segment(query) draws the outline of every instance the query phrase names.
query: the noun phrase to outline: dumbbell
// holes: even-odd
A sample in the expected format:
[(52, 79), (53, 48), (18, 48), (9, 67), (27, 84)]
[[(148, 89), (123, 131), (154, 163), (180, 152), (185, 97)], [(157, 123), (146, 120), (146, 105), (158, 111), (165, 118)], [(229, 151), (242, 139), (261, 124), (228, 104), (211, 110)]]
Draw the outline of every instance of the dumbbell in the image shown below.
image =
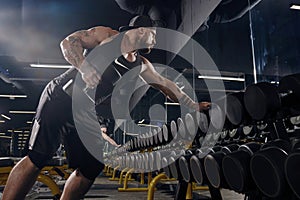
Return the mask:
[(139, 150), (141, 150), (149, 148), (153, 148), (153, 147), (157, 146), (157, 133), (156, 129), (154, 129), (144, 134), (141, 134), (139, 138), (138, 136), (138, 142)]
[(154, 143), (154, 147), (158, 147), (159, 146), (158, 137), (157, 133), (158, 133), (157, 129), (153, 129), (152, 132), (153, 137), (152, 135)]
[(242, 193), (250, 192), (256, 188), (250, 172), (250, 160), (252, 155), (260, 149), (261, 145), (257, 143), (253, 142), (245, 144), (244, 144), (239, 147), (238, 150), (228, 154), (223, 158), (222, 164), (222, 168), (224, 175), (224, 176), (229, 187), (231, 189), (237, 192)]
[(193, 117), (190, 113), (187, 113), (184, 117), (184, 122), (186, 130), (186, 139), (191, 142), (193, 141), (195, 137), (197, 132), (198, 132), (198, 123), (197, 119), (195, 119), (196, 116)]
[(245, 107), (244, 102), (244, 92), (238, 92), (236, 93), (231, 93), (226, 95), (226, 104), (225, 109), (226, 115), (228, 119), (233, 125), (238, 126), (243, 124), (244, 125), (250, 124), (251, 122), (251, 118)]
[(130, 162), (130, 158), (131, 160), (130, 155), (127, 155), (125, 159), (125, 167), (129, 168)]
[(222, 199), (222, 196), (219, 189), (218, 188), (214, 188), (210, 183), (205, 172), (204, 165), (204, 159), (207, 154), (214, 153), (221, 151), (222, 147), (223, 146), (215, 146), (212, 148), (203, 147), (201, 148), (196, 150), (195, 155), (193, 155), (190, 159), (190, 168), (193, 179), (197, 183), (201, 185), (208, 185), (211, 197), (211, 199), (217, 199), (215, 200)]
[(154, 144), (154, 139), (152, 131), (150, 130), (148, 133), (148, 143), (150, 148), (155, 147), (153, 146), (157, 146)]
[(201, 151), (197, 151), (196, 154), (191, 157), (190, 162), (190, 166), (193, 177), (196, 182), (201, 185), (208, 182), (208, 180), (204, 170), (204, 164), (203, 166), (204, 158), (207, 154), (208, 153), (204, 153)]
[(224, 177), (224, 175), (222, 169), (222, 161), (225, 155), (234, 151), (238, 149), (240, 145), (236, 144), (231, 144), (224, 147), (222, 147), (221, 151), (215, 153), (211, 153), (207, 155), (204, 159), (204, 164), (205, 172), (210, 183), (213, 187), (218, 188), (228, 188), (228, 185)]
[(163, 169), (164, 174), (165, 173), (168, 178), (172, 178), (172, 175), (171, 175), (169, 159), (165, 157), (163, 157), (162, 160), (162, 166), (164, 166)]
[(242, 131), (243, 135), (247, 138), (254, 138), (258, 132), (257, 127), (254, 125), (247, 125), (242, 127)]
[(140, 172), (146, 172), (150, 170), (149, 157), (148, 152), (144, 152), (146, 153), (141, 153), (137, 154), (136, 159), (137, 157), (136, 165), (137, 167)]
[(148, 133), (145, 133), (142, 135), (143, 139), (143, 149), (151, 148), (150, 147), (150, 138)]
[(244, 96), (244, 100), (245, 106), (249, 114), (253, 119), (257, 121), (266, 119), (271, 117), (275, 115), (280, 108), (281, 106), (281, 102), (277, 87), (274, 85), (270, 83), (266, 82), (259, 82), (261, 83), (254, 84), (247, 87)]
[(218, 152), (223, 148), (220, 146), (215, 146), (212, 148), (201, 148), (196, 150), (195, 155), (192, 156), (190, 160), (190, 166), (193, 177), (196, 182), (201, 185), (206, 184), (208, 183), (208, 179), (205, 172), (204, 165), (204, 159), (206, 155), (210, 153), (214, 153)]
[(157, 170), (162, 170), (163, 168), (165, 163), (162, 163), (162, 159), (165, 157), (168, 158), (172, 156), (176, 156), (176, 152), (173, 150), (158, 150), (156, 151), (155, 152), (155, 158)]
[(128, 141), (129, 143), (128, 151), (131, 152), (135, 151), (139, 149), (137, 142), (138, 138), (136, 137), (132, 139), (131, 139)]
[(155, 167), (155, 163), (154, 152), (149, 152), (148, 155), (149, 167), (150, 171), (156, 171), (157, 169)]
[(149, 152), (145, 152), (144, 154), (143, 152), (144, 157), (143, 161), (144, 163), (144, 167), (145, 171), (149, 172), (150, 170), (150, 163), (149, 156)]
[(144, 149), (146, 145), (145, 136), (144, 134), (140, 134), (140, 135), (135, 138), (137, 138), (136, 141), (138, 150), (140, 150)]
[(183, 119), (180, 117), (178, 118), (177, 119), (177, 133), (178, 135), (177, 140), (183, 141), (181, 140), (188, 140), (186, 139), (187, 137), (187, 133), (186, 126)]
[(260, 150), (255, 153), (252, 157), (250, 161), (250, 171), (253, 179), (256, 185), (261, 192), (268, 197), (273, 198), (287, 199), (286, 195), (289, 195), (290, 192), (285, 178), (284, 171), (284, 164), (287, 157), (291, 149), (291, 145), (289, 141), (278, 139), (269, 142), (263, 145)]
[(164, 143), (164, 145), (170, 143), (173, 139), (173, 137), (171, 129), (171, 125), (165, 124), (162, 127), (162, 136), (161, 140), (163, 145)]
[[(165, 156), (164, 156), (162, 160), (163, 170), (169, 178), (175, 178), (177, 179), (181, 177), (181, 175), (179, 174), (177, 169), (178, 165), (178, 158), (185, 153), (184, 152), (183, 150), (174, 150), (176, 151), (172, 151), (169, 155)], [(174, 171), (174, 166), (175, 166), (177, 171)]]
[(150, 140), (149, 133), (147, 132), (143, 134), (144, 142), (144, 148), (146, 149), (150, 147)]
[(200, 137), (204, 137), (208, 130), (208, 123), (207, 116), (202, 112), (193, 112), (191, 113), (187, 113), (184, 118), (184, 119), (186, 126), (186, 130), (188, 134), (188, 138), (190, 141), (194, 141), (195, 144), (199, 146), (201, 145), (199, 141)]
[(204, 135), (204, 132), (201, 131), (207, 131), (208, 127), (208, 124), (206, 115), (202, 113), (198, 112), (199, 113), (195, 112), (193, 113), (187, 113), (184, 117), (183, 119), (179, 117), (177, 120), (177, 127), (178, 139), (176, 140), (181, 140), (186, 142), (184, 143), (192, 143), (197, 133), (201, 132), (200, 135)]
[(176, 156), (175, 158), (175, 156), (171, 156), (169, 159), (170, 167), (169, 165), (171, 176), (172, 174), (172, 177), (178, 180), (183, 180), (183, 179), (179, 166), (179, 158), (184, 155), (185, 155), (186, 152), (183, 150), (179, 150), (176, 152), (178, 152)]
[[(250, 115), (254, 120), (263, 120), (267, 118), (273, 118), (280, 109), (289, 114), (295, 114), (288, 108), (299, 108), (300, 102), (299, 104), (300, 96), (300, 74), (293, 75), (287, 76), (280, 80), (278, 88), (274, 85), (270, 83), (266, 82), (262, 82), (248, 86), (246, 89), (244, 96), (244, 101), (246, 109)], [(300, 109), (298, 110), (292, 110), (299, 114)]]
[(204, 134), (207, 133), (208, 129), (208, 121), (207, 116), (205, 113), (196, 111), (198, 112), (187, 113), (185, 116), (185, 121), (187, 129), (188, 132), (190, 136), (194, 137), (196, 134), (200, 134), (200, 136), (206, 135)]
[(242, 139), (244, 139), (243, 131), (243, 127), (237, 127), (239, 128), (235, 128), (231, 130), (230, 129), (228, 133), (230, 140), (234, 141), (238, 141)]
[(180, 172), (178, 163), (178, 159), (177, 159), (172, 156), (169, 159), (170, 166), (169, 166), (171, 177), (177, 179), (177, 180), (182, 179), (182, 176)]
[(226, 117), (224, 107), (223, 105), (218, 105), (224, 103), (221, 101), (217, 103), (213, 103), (212, 102), (211, 107), (208, 111), (208, 120), (210, 125), (214, 130), (219, 131), (223, 130), (224, 128)]
[(142, 160), (143, 162), (142, 158), (143, 159), (142, 155), (140, 152), (138, 155), (137, 153), (136, 159), (137, 159), (136, 163), (137, 167), (137, 170), (142, 171), (143, 171), (143, 167), (144, 169), (143, 165)]
[(132, 154), (131, 156), (130, 154), (130, 161), (129, 168), (133, 168), (133, 169), (137, 170), (138, 163), (137, 165), (138, 161), (138, 156), (136, 154)]
[[(247, 122), (246, 121), (247, 116), (243, 110), (242, 105), (240, 107), (236, 108), (233, 105), (235, 101), (231, 99), (237, 99), (240, 101), (237, 96), (241, 96), (240, 95), (233, 93), (235, 94), (229, 94), (224, 98), (224, 102), (221, 100), (213, 105), (211, 111), (210, 109), (209, 117), (210, 123), (213, 127), (212, 131), (216, 134), (220, 133), (220, 137), (218, 141), (218, 143), (223, 142), (228, 143), (231, 141), (239, 140), (243, 135), (241, 133), (243, 132), (239, 128), (243, 122)], [(225, 106), (222, 106), (222, 103), (225, 103)], [(235, 110), (240, 110), (241, 111), (237, 111)], [(235, 113), (238, 112), (240, 113)]]
[(294, 149), (293, 152), (289, 155), (288, 156), (285, 162), (285, 166), (284, 167), (285, 171), (285, 175), (288, 183), (290, 187), (296, 196), (300, 199), (300, 186), (299, 188), (300, 182), (300, 172), (299, 168), (300, 164), (300, 143), (298, 140), (298, 143), (292, 148)]
[(298, 127), (300, 126), (300, 115), (292, 117), (290, 119), (291, 124)]
[(191, 150), (187, 150), (185, 153), (185, 155), (180, 156), (178, 162), (180, 172), (184, 181), (187, 182), (193, 182), (194, 180), (193, 176), (192, 175), (190, 164), (190, 160), (193, 155), (193, 152)]
[(289, 108), (288, 111), (292, 116), (299, 115), (300, 113), (300, 102), (299, 104), (300, 96), (300, 73), (296, 73), (298, 74), (294, 74), (288, 75), (286, 76), (281, 79), (278, 86), (278, 90), (280, 94), (283, 98), (281, 98), (282, 102), (282, 105)]
[(241, 138), (242, 140), (242, 128), (240, 127), (238, 128), (236, 128), (228, 130), (225, 129), (220, 132), (216, 133), (213, 133), (213, 140), (216, 141), (217, 144), (228, 144), (234, 142), (238, 142)]
[(176, 144), (178, 141), (178, 128), (176, 123), (177, 122), (173, 120), (170, 122), (170, 126), (172, 137), (173, 138), (171, 142), (172, 145), (176, 145)]

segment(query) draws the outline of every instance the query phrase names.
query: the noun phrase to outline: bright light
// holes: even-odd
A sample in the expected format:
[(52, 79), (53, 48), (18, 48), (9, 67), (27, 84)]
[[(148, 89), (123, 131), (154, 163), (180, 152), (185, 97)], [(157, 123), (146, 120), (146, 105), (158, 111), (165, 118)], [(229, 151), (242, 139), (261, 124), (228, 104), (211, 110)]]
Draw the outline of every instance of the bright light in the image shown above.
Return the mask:
[(199, 75), (198, 78), (201, 79), (209, 79), (220, 80), (235, 81), (239, 81), (243, 82), (246, 80), (243, 78), (227, 77), (215, 76), (205, 76)]
[(168, 105), (181, 105), (178, 103), (170, 102), (166, 102), (163, 104)]
[(49, 68), (64, 69), (68, 69), (72, 67), (71, 65), (66, 65), (50, 64), (30, 64), (31, 67), (36, 68)]
[(1, 114), (2, 117), (8, 120), (11, 120), (11, 118), (3, 114)]
[(293, 5), (289, 8), (292, 9), (300, 10), (300, 5)]
[(0, 97), (5, 98), (11, 98), (9, 99), (18, 98), (27, 98), (27, 95), (10, 95), (0, 94)]
[(12, 139), (11, 138), (13, 137), (7, 136), (0, 136), (0, 138)]
[(158, 128), (160, 127), (156, 125), (146, 124), (138, 124), (138, 126), (152, 127)]
[(23, 131), (19, 130), (10, 130), (12, 129), (8, 130), (8, 132), (21, 133), (23, 133)]
[(32, 124), (32, 121), (28, 121), (25, 123), (29, 124)]
[(144, 122), (146, 120), (144, 119), (140, 120), (138, 123), (140, 124)]
[(33, 111), (9, 111), (10, 114), (34, 114), (37, 112)]
[(0, 120), (0, 123), (5, 123), (5, 120)]

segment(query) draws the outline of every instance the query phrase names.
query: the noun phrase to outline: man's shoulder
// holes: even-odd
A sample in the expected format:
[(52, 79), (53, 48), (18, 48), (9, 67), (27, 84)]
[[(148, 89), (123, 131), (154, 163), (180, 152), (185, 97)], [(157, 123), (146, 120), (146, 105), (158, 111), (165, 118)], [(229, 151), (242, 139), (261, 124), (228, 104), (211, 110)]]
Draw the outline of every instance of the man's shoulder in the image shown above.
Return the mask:
[(108, 33), (110, 35), (114, 35), (118, 33), (119, 33), (119, 32), (115, 30), (110, 27), (102, 26), (96, 26), (89, 29), (89, 31), (95, 32), (97, 35), (97, 33), (102, 34), (104, 33), (102, 32)]

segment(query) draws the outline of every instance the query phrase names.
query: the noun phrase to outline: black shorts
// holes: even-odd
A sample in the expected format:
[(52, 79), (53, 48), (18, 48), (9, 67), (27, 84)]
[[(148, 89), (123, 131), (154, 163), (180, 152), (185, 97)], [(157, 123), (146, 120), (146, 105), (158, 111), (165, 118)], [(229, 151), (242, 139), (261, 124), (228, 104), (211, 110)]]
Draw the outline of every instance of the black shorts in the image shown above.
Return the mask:
[[(91, 154), (83, 144), (78, 134), (74, 124), (72, 109), (72, 99), (63, 91), (61, 86), (57, 85), (55, 81), (51, 81), (44, 90), (41, 96), (34, 121), (29, 142), (29, 149), (40, 154), (47, 156), (53, 156), (57, 150), (60, 144), (64, 144), (69, 165), (72, 168), (88, 168), (98, 170), (103, 168), (103, 164)], [(101, 135), (100, 128), (99, 128), (95, 134)], [(97, 145), (102, 144), (98, 142)], [(102, 155), (102, 152), (98, 153)]]

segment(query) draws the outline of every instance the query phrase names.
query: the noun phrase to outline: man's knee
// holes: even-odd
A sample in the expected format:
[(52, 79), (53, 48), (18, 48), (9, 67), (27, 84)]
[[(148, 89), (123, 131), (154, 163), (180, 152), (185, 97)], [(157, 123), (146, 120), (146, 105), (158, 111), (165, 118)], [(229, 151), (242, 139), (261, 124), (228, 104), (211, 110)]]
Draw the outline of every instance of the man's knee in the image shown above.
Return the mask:
[(80, 168), (79, 170), (82, 175), (86, 178), (92, 181), (94, 181), (97, 176), (98, 178), (98, 176), (103, 169), (104, 169), (104, 165), (102, 163), (101, 166), (97, 165), (98, 166), (81, 167)]
[(31, 150), (28, 152), (28, 156), (33, 164), (38, 168), (41, 169), (46, 165), (47, 161), (49, 161), (52, 157), (52, 156), (44, 154), (42, 154)]

